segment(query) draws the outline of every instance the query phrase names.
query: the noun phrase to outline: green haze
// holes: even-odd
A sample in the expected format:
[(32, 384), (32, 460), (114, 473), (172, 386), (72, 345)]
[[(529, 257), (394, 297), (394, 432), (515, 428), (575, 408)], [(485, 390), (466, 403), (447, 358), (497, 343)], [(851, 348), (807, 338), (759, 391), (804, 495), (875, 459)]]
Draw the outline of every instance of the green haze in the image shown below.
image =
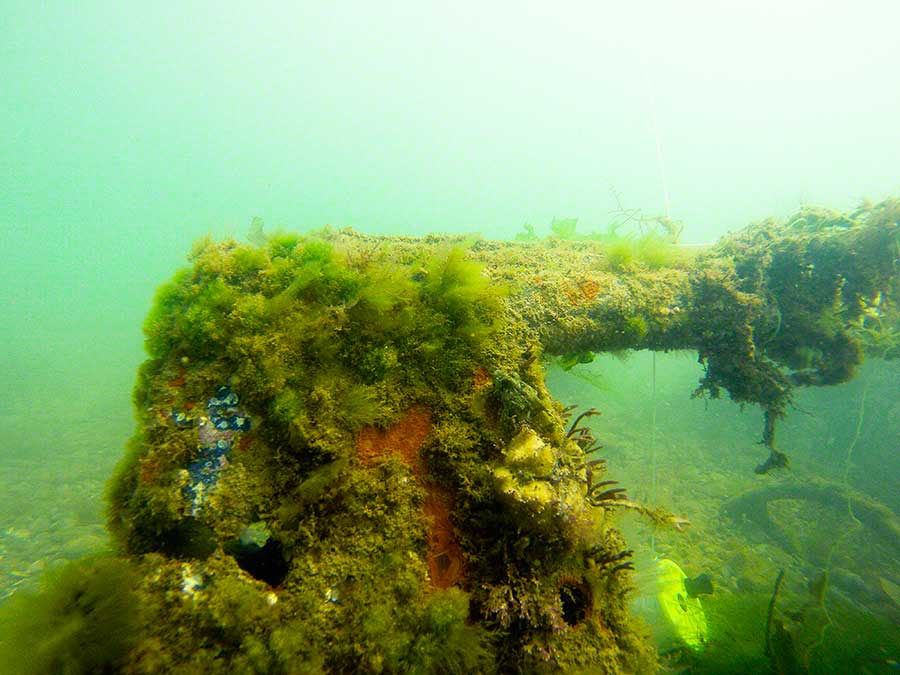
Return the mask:
[[(512, 238), (528, 222), (545, 235), (554, 218), (579, 218), (579, 230), (605, 227), (622, 207), (685, 221), (684, 243), (708, 242), (757, 218), (786, 215), (805, 202), (845, 208), (900, 192), (900, 45), (896, 33), (900, 10), (895, 2), (820, 3), (812, 0), (741, 2), (310, 2), (46, 3), (0, 0), (0, 454), (0, 600), (61, 560), (75, 558), (103, 546), (102, 486), (133, 428), (130, 390), (144, 353), (141, 325), (155, 290), (182, 263), (194, 240), (204, 235), (245, 237), (252, 218), (260, 216), (268, 229), (306, 230), (328, 224), (381, 234), (476, 231), (493, 238)], [(611, 471), (631, 487), (639, 481), (654, 444), (665, 476), (685, 477), (654, 492), (644, 483), (635, 493), (700, 521), (693, 545), (729, 527), (714, 511), (742, 470), (747, 479), (733, 489), (753, 486), (752, 466), (759, 460), (757, 412), (688, 399), (699, 375), (691, 357), (659, 356), (656, 393), (649, 389), (649, 354), (623, 364), (610, 359), (550, 376), (560, 400), (605, 408)], [(900, 410), (894, 404), (898, 371), (876, 365), (865, 368), (864, 378), (833, 390), (805, 392), (785, 426), (783, 442), (795, 449), (796, 471), (848, 482), (898, 511), (896, 438), (900, 436)], [(734, 562), (711, 544), (688, 551), (671, 543), (693, 574), (708, 567), (735, 592), (746, 586), (763, 605), (775, 571), (771, 563)], [(860, 537), (853, 535), (835, 563), (856, 570), (853, 555), (866, 556)], [(810, 573), (824, 565), (820, 530), (810, 530)], [(886, 568), (869, 562), (862, 580), (872, 589)], [(656, 401), (656, 425), (651, 440), (651, 399)], [(859, 442), (848, 456), (857, 423)]]

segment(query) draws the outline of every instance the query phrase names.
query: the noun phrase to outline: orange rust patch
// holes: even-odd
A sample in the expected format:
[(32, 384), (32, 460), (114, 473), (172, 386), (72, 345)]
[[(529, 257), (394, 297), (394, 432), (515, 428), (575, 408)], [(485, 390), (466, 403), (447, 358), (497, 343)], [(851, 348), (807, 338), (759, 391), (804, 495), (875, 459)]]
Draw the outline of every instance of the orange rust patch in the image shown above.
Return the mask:
[(357, 457), (363, 466), (372, 466), (376, 460), (389, 454), (394, 454), (410, 467), (414, 475), (418, 478), (424, 474), (424, 468), (419, 457), (419, 451), (424, 444), (432, 425), (430, 412), (423, 406), (413, 406), (401, 420), (388, 429), (382, 430), (372, 426), (364, 427), (359, 433), (357, 440)]
[(489, 372), (483, 366), (478, 366), (473, 373), (473, 388), (477, 390), (484, 388), (492, 382), (492, 379)]
[(149, 485), (155, 483), (160, 467), (160, 463), (156, 460), (144, 457), (138, 459), (140, 465), (139, 476), (141, 484)]
[(600, 285), (596, 280), (590, 279), (583, 279), (571, 285), (568, 285), (563, 289), (572, 304), (578, 305), (591, 301), (597, 297), (600, 291)]
[(586, 279), (579, 283), (580, 289), (586, 300), (590, 301), (598, 296), (600, 289), (600, 285), (596, 280), (590, 279)]
[(433, 586), (440, 589), (446, 589), (455, 584), (462, 578), (464, 570), (464, 559), (462, 550), (456, 537), (450, 515), (452, 510), (452, 497), (447, 491), (434, 484), (427, 484), (426, 488), (427, 492), (422, 506), (423, 512), (429, 520), (427, 539), (428, 548), (427, 559), (430, 577)]
[(378, 459), (394, 454), (409, 467), (416, 479), (425, 491), (421, 512), (427, 520), (427, 561), (432, 585), (437, 588), (445, 589), (455, 584), (462, 578), (464, 571), (464, 555), (455, 534), (451, 518), (453, 504), (451, 494), (445, 489), (429, 480), (426, 467), (419, 454), (432, 428), (432, 420), (429, 410), (423, 406), (413, 406), (399, 422), (385, 431), (371, 426), (363, 428), (357, 438), (357, 456), (362, 466), (373, 466)]
[(180, 387), (184, 385), (185, 381), (186, 370), (184, 366), (180, 364), (179, 367), (179, 372), (177, 376), (171, 380), (166, 383), (170, 387)]

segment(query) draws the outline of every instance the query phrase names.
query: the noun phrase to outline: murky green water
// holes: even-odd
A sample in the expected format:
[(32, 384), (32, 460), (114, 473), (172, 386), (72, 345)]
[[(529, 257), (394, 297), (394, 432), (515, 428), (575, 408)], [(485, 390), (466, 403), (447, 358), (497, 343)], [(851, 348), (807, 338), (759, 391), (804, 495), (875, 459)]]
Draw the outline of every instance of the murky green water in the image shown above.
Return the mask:
[[(771, 662), (764, 654), (767, 609), (779, 571), (786, 571), (776, 608), (794, 617), (795, 649), (812, 672), (890, 672), (898, 645), (897, 564), (900, 542), (895, 533), (885, 534), (842, 496), (820, 499), (800, 486), (820, 480), (828, 491), (850, 488), (850, 495), (874, 499), (889, 508), (892, 527), (900, 510), (898, 439), (900, 408), (895, 396), (900, 370), (895, 362), (869, 362), (856, 380), (840, 388), (798, 391), (796, 406), (782, 426), (781, 444), (792, 453), (792, 471), (762, 478), (752, 471), (764, 448), (758, 444), (762, 414), (724, 401), (689, 400), (690, 390), (702, 371), (690, 354), (656, 355), (655, 394), (653, 355), (641, 352), (623, 360), (610, 357), (569, 372), (551, 370), (550, 387), (563, 402), (599, 406), (605, 413), (592, 425), (604, 446), (598, 454), (608, 459), (612, 474), (638, 499), (664, 506), (692, 521), (686, 532), (654, 531), (638, 519), (625, 521), (626, 538), (644, 564), (658, 555), (675, 560), (689, 577), (708, 572), (716, 592), (702, 599), (709, 626), (709, 643), (699, 657), (685, 659), (682, 653), (671, 654), (669, 664), (693, 668), (690, 672), (764, 672)], [(784, 487), (785, 493), (763, 505), (772, 522), (760, 528), (753, 509), (729, 510), (734, 497)]]

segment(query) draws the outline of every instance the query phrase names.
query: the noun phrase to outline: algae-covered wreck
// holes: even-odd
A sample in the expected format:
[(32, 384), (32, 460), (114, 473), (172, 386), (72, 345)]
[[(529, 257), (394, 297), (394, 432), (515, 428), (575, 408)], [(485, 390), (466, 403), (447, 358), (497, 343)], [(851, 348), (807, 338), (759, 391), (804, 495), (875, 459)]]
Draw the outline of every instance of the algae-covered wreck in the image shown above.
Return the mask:
[(612, 261), (604, 244), (586, 240), (499, 242), (448, 237), (388, 238), (334, 230), (307, 236), (277, 234), (251, 245), (203, 240), (191, 254), (192, 264), (160, 289), (145, 328), (149, 358), (140, 369), (134, 397), (139, 427), (109, 487), (109, 526), (132, 575), (116, 577), (141, 620), (113, 665), (128, 673), (185, 672), (652, 672), (654, 651), (626, 611), (631, 552), (608, 515), (621, 507), (634, 507), (660, 522), (681, 526), (679, 519), (628, 500), (581, 417), (552, 400), (544, 384), (542, 357), (627, 349), (695, 350), (707, 369), (697, 393), (760, 405), (766, 413), (763, 440), (771, 452), (761, 471), (787, 464), (775, 441), (775, 422), (787, 412), (793, 386), (846, 382), (867, 351), (889, 358), (900, 354), (897, 317), (900, 202), (888, 201), (848, 215), (808, 209), (786, 223), (760, 222), (697, 255)]

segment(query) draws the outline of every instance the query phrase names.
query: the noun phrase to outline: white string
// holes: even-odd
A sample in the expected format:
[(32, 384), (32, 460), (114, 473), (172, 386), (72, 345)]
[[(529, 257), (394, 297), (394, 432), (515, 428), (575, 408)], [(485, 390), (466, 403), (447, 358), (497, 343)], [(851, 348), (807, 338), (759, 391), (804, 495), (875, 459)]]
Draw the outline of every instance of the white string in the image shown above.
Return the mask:
[[(666, 218), (670, 218), (670, 202), (663, 153), (661, 136), (657, 121), (654, 91), (649, 76), (645, 73), (646, 89), (649, 101), (651, 121), (655, 141), (657, 166), (663, 198), (664, 214)], [(657, 425), (656, 377), (657, 371), (656, 351), (651, 350), (651, 428), (650, 443), (651, 465), (651, 490), (650, 501), (655, 504), (657, 500), (657, 449), (656, 445)], [(655, 533), (651, 531), (650, 541), (651, 555), (656, 557), (655, 542)]]
[[(655, 504), (657, 495), (657, 468), (656, 435), (657, 426), (656, 419), (657, 415), (656, 398), (656, 352), (651, 350), (652, 373), (651, 374), (651, 428), (650, 443), (651, 465), (651, 491), (650, 500), (651, 504)], [(656, 557), (655, 542), (655, 532), (651, 530), (650, 544), (651, 554), (654, 559)]]

